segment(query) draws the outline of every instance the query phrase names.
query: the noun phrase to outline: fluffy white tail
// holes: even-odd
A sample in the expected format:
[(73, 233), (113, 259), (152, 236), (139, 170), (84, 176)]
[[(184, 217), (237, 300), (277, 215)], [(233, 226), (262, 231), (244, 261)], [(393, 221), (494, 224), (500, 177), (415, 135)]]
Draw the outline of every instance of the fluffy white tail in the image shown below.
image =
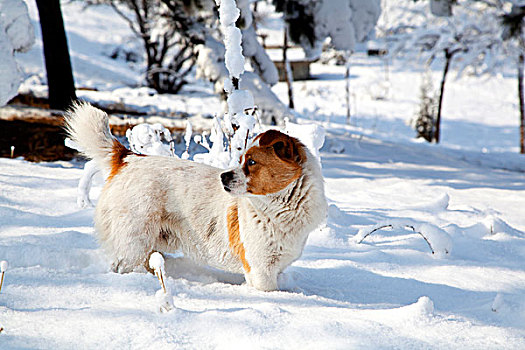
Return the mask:
[(65, 116), (65, 129), (72, 141), (78, 145), (82, 154), (91, 159), (95, 160), (99, 167), (106, 170), (111, 168), (111, 156), (116, 139), (112, 135), (109, 126), (109, 118), (107, 114), (101, 110), (94, 107), (88, 103), (84, 102), (79, 102), (74, 104), (72, 108)]

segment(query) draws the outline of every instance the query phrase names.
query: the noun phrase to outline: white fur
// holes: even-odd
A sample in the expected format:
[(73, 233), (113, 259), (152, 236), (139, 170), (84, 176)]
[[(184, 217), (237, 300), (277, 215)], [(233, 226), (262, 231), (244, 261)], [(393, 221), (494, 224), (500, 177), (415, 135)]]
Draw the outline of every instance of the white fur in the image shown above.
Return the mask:
[[(325, 220), (327, 207), (320, 167), (310, 152), (305, 149), (308, 158), (302, 165), (302, 175), (282, 191), (264, 196), (244, 193), (231, 194), (224, 190), (220, 176), (223, 170), (199, 163), (169, 157), (128, 155), (124, 160), (125, 165), (104, 187), (96, 208), (95, 223), (100, 242), (114, 261), (113, 270), (120, 272), (127, 272), (144, 263), (151, 251), (175, 252), (181, 251), (198, 262), (231, 272), (244, 273), (247, 283), (258, 289), (267, 291), (277, 289), (277, 275), (300, 256), (309, 233)], [(110, 166), (113, 138), (109, 132), (107, 115), (88, 104), (78, 104), (66, 119), (68, 131), (72, 139), (80, 145), (86, 155), (106, 167)], [(227, 223), (227, 209), (233, 205), (238, 207), (240, 237), (246, 253), (245, 257), (250, 267), (250, 273), (246, 272), (240, 259), (230, 247)]]

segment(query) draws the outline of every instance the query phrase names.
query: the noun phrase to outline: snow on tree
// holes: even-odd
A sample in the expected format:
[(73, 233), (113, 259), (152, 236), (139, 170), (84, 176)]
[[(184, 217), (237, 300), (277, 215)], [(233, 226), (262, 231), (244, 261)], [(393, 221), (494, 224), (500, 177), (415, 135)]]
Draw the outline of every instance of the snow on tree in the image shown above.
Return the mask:
[(228, 96), (227, 101), (228, 107), (228, 111), (225, 115), (225, 123), (229, 144), (229, 153), (230, 157), (228, 167), (233, 167), (237, 165), (241, 156), (244, 152), (246, 148), (248, 140), (252, 133), (256, 122), (253, 113), (247, 112), (255, 109), (253, 95), (249, 90), (241, 89), (239, 83), (244, 70), (245, 63), (241, 45), (242, 39), (242, 35), (240, 29), (235, 24), (240, 15), (240, 10), (237, 8), (235, 0), (220, 0), (219, 5), (219, 17), (221, 30), (224, 36), (225, 52), (225, 64), (229, 74), (229, 80), (224, 84), (224, 88)]
[(284, 18), (288, 25), (291, 39), (302, 46), (309, 58), (316, 58), (320, 56), (322, 45), (326, 38), (330, 38), (333, 46), (338, 50), (353, 50), (356, 43), (365, 40), (374, 27), (381, 13), (380, 0), (273, 0), (277, 10), (284, 13)]
[(240, 20), (237, 22), (241, 22), (242, 42), (243, 55), (249, 59), (256, 74), (260, 76), (263, 81), (270, 85), (273, 85), (277, 83), (279, 78), (278, 71), (273, 62), (257, 39), (257, 35), (253, 21), (253, 15), (250, 6), (251, 1), (247, 0), (237, 0), (237, 5), (240, 11)]
[(308, 58), (315, 59), (321, 57), (322, 46), (326, 39), (330, 37), (330, 44), (335, 50), (345, 51), (346, 64), (346, 82), (347, 122), (350, 121), (350, 54), (356, 43), (364, 41), (374, 29), (381, 12), (380, 0), (273, 0), (277, 10), (284, 13), (285, 26), (291, 39), (302, 46)]
[[(248, 1), (243, 0), (238, 2), (240, 11), (238, 22), (243, 23), (244, 29), (241, 30), (242, 38), (242, 54), (249, 59), (255, 72), (245, 71), (239, 84), (239, 88), (250, 91), (254, 98), (254, 102), (258, 109), (260, 121), (266, 124), (283, 125), (285, 118), (295, 119), (294, 113), (288, 109), (272, 91), (269, 85), (277, 84), (278, 78), (277, 69), (257, 39), (253, 22), (251, 10)], [(228, 79), (229, 75), (225, 62), (225, 47), (215, 32), (210, 30), (206, 36), (204, 43), (196, 47), (197, 56), (197, 78), (203, 78), (214, 83), (215, 92), (222, 95), (225, 100), (225, 83)]]
[(29, 17), (27, 7), (23, 0), (0, 0), (0, 106), (6, 104), (10, 99), (16, 95), (22, 79), (22, 75), (19, 69), (14, 56), (16, 52), (23, 52), (28, 50), (34, 44), (34, 30)]
[(150, 155), (175, 156), (173, 148), (173, 140), (170, 131), (160, 124), (161, 123), (151, 124), (144, 123), (134, 126), (133, 128), (126, 131), (126, 136), (132, 151), (139, 154)]
[(192, 126), (189, 120), (187, 120), (185, 133), (184, 137), (186, 148), (184, 152), (181, 156), (182, 159), (189, 159), (189, 148), (193, 133)]

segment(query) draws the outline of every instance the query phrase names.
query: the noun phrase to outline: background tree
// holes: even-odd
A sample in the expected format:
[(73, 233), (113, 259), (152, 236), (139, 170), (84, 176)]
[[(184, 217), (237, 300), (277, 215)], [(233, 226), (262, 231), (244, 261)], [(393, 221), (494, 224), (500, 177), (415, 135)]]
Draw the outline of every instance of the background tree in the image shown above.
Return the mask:
[[(389, 11), (391, 27), (382, 27), (379, 33), (389, 45), (389, 54), (393, 56), (398, 55), (413, 56), (415, 61), (419, 60), (429, 66), (437, 60), (443, 61), (442, 71), (433, 125), (433, 136), (427, 141), (439, 143), (441, 136), (441, 121), (447, 80), (452, 64), (457, 62), (456, 68), (458, 76), (467, 71), (471, 74), (479, 75), (493, 73), (502, 63), (500, 59), (503, 55), (503, 41), (501, 37), (501, 24), (498, 20), (498, 9), (493, 6), (490, 0), (485, 1), (469, 0), (460, 1), (444, 0), (448, 7), (454, 4), (453, 11), (446, 10), (445, 14), (454, 13), (450, 16), (434, 16), (428, 2), (418, 2), (406, 1), (406, 7), (398, 10), (393, 3), (384, 10)], [(500, 0), (494, 0), (494, 4)]]
[(510, 54), (512, 56), (516, 58), (517, 71), (519, 108), (520, 122), (520, 153), (525, 154), (525, 119), (524, 74), (524, 67), (525, 59), (524, 55), (525, 51), (525, 4), (512, 1), (511, 11), (501, 16), (503, 28), (502, 36), (505, 42), (507, 50)]
[(40, 24), (42, 33), (43, 47), (47, 76), (49, 100), (50, 108), (62, 110), (67, 109), (76, 98), (75, 87), (68, 46), (62, 15), (60, 4), (60, 0), (36, 0), (40, 19)]
[[(191, 1), (179, 0), (102, 0), (101, 2), (109, 3), (113, 8), (128, 24), (130, 28), (142, 41), (146, 58), (146, 69), (145, 76), (146, 84), (160, 93), (177, 93), (186, 82), (185, 78), (190, 72), (196, 60), (193, 50), (195, 46), (203, 42), (205, 30), (203, 17), (211, 10), (213, 4), (208, 0), (195, 0)], [(118, 5), (123, 5), (128, 8), (129, 12), (123, 10)]]

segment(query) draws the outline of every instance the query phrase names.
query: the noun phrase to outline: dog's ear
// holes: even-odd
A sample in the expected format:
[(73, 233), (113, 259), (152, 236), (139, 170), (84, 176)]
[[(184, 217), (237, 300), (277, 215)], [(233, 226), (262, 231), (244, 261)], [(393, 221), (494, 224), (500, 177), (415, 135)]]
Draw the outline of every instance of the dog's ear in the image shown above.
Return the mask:
[(294, 154), (298, 153), (294, 151), (293, 143), (288, 141), (289, 140), (281, 140), (274, 142), (272, 146), (274, 150), (274, 151), (279, 158), (286, 160), (294, 160)]
[(272, 147), (276, 155), (281, 159), (287, 161), (293, 161), (298, 163), (302, 163), (305, 159), (304, 148), (303, 150), (304, 145), (296, 139), (276, 130), (269, 130), (261, 135), (259, 142), (260, 146)]

